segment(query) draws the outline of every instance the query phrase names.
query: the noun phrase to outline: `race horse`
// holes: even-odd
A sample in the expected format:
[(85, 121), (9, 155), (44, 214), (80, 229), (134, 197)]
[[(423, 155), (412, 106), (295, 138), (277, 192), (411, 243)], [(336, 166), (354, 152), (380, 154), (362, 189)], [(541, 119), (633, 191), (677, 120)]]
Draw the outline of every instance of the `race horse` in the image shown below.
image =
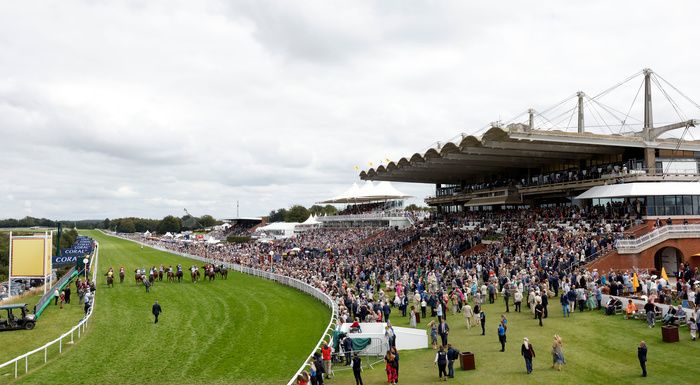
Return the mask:
[(219, 269), (219, 273), (220, 273), (222, 279), (227, 279), (228, 273), (228, 271), (226, 267), (222, 264)]
[(205, 273), (205, 277), (209, 278), (209, 282), (210, 282), (216, 278), (216, 273), (214, 267), (214, 265), (210, 264), (206, 266)]
[(155, 270), (151, 269), (149, 273), (149, 279), (148, 277), (149, 283), (153, 284), (155, 281), (156, 274), (157, 274)]
[(122, 268), (119, 273), (120, 283), (121, 284), (123, 284), (125, 276), (124, 270)]
[(173, 270), (171, 269), (167, 271), (167, 278), (168, 282), (174, 282), (175, 278), (175, 274), (171, 271)]
[(200, 275), (200, 271), (197, 269), (193, 269), (195, 270), (191, 270), (191, 278), (193, 283), (197, 283), (199, 279)]
[(107, 276), (107, 286), (109, 287), (113, 287), (114, 285), (114, 280), (113, 276)]
[(134, 270), (135, 276), (135, 282), (138, 286), (138, 284), (142, 284), (142, 275), (139, 269), (138, 268)]
[(161, 283), (162, 282), (164, 273), (164, 266), (161, 264), (160, 268), (158, 272), (158, 279)]
[(182, 270), (178, 270), (176, 273), (176, 275), (178, 283), (181, 283), (182, 277), (183, 279), (183, 274)]

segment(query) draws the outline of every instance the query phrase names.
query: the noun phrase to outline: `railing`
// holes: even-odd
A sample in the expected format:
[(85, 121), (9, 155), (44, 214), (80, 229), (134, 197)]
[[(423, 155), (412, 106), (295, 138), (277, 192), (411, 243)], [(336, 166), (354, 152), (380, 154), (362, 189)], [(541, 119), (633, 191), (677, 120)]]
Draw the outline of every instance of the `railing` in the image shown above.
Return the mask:
[(265, 271), (236, 264), (229, 263), (214, 259), (199, 256), (177, 251), (170, 250), (166, 248), (149, 244), (114, 234), (102, 232), (108, 235), (113, 236), (140, 244), (154, 249), (207, 263), (213, 263), (219, 265), (223, 265), (232, 270), (258, 277), (274, 281), (296, 289), (314, 297), (330, 308), (332, 312), (329, 322), (323, 334), (311, 352), (306, 358), (301, 366), (288, 382), (288, 385), (292, 385), (296, 383), (296, 378), (307, 366), (314, 353), (319, 350), (322, 343), (326, 338), (332, 338), (332, 332), (338, 319), (338, 306), (329, 296), (318, 289), (304, 282), (294, 278)]
[(409, 213), (391, 212), (378, 212), (374, 213), (353, 214), (341, 215), (335, 215), (322, 217), (318, 217), (317, 220), (321, 222), (335, 221), (352, 220), (371, 220), (375, 219), (379, 220), (384, 219), (390, 220), (391, 219), (404, 219), (409, 217)]
[[(54, 340), (49, 342), (42, 346), (29, 352), (23, 354), (0, 365), (0, 369), (14, 364), (14, 378), (19, 377), (19, 362), (24, 360), (24, 374), (28, 373), (29, 369), (29, 357), (35, 354), (43, 351), (44, 355), (44, 363), (48, 362), (48, 349), (54, 345), (58, 344), (60, 355), (63, 351), (63, 340), (70, 337), (70, 344), (74, 344), (76, 332), (78, 340), (85, 334), (85, 330), (88, 326), (89, 321), (94, 311), (95, 305), (95, 297), (93, 297), (92, 304), (84, 318), (78, 324), (62, 335)], [(90, 266), (92, 273), (93, 282), (95, 282), (97, 275), (98, 252), (98, 248), (96, 247), (92, 256)]]
[(619, 254), (628, 254), (642, 251), (647, 248), (669, 239), (684, 238), (700, 238), (700, 224), (690, 224), (686, 225), (667, 225), (646, 234), (638, 238), (630, 239), (622, 239), (617, 241), (615, 245)]
[(54, 296), (54, 290), (58, 290), (61, 291), (70, 281), (77, 273), (77, 267), (72, 267), (61, 279), (43, 295), (37, 303), (34, 308), (34, 312), (37, 318), (42, 314), (47, 305), (51, 300)]

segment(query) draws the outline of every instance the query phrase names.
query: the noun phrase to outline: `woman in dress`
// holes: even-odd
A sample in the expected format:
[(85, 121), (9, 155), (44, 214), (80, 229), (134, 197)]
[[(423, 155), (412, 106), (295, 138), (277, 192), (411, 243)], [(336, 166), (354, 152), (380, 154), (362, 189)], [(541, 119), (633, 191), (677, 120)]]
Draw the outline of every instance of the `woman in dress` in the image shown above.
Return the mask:
[(553, 363), (552, 368), (556, 368), (560, 372), (562, 367), (565, 363), (563, 353), (563, 346), (561, 337), (558, 335), (554, 335), (554, 338), (552, 347), (552, 351)]
[(428, 325), (428, 330), (430, 331), (431, 341), (431, 342), (433, 349), (437, 349), (438, 345), (437, 334), (437, 324), (436, 326), (435, 320), (431, 320)]
[(417, 324), (416, 319), (416, 313), (415, 306), (411, 306), (410, 311), (410, 325), (412, 328), (416, 328)]
[(391, 351), (388, 351), (384, 358), (386, 365), (387, 380), (389, 385), (393, 385), (396, 384), (397, 378), (397, 371), (395, 365), (395, 358)]

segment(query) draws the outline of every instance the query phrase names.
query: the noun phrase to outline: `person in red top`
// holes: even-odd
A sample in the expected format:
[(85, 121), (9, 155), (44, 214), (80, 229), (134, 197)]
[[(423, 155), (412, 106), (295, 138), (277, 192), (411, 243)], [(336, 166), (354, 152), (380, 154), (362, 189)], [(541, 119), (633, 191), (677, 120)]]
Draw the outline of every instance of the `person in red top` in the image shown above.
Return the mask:
[(332, 359), (331, 361), (332, 355), (332, 350), (328, 343), (324, 341), (322, 346), (321, 348), (323, 364), (324, 364), (325, 372), (326, 379), (330, 379)]

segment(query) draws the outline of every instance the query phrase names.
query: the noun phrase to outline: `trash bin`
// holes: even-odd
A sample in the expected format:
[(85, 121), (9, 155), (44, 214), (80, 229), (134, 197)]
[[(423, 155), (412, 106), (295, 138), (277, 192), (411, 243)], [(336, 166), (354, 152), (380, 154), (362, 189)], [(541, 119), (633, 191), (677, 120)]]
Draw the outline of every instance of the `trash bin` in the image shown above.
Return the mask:
[(678, 342), (679, 340), (679, 335), (678, 326), (667, 325), (666, 326), (662, 326), (662, 340), (665, 342)]
[(475, 361), (474, 354), (471, 352), (463, 352), (461, 353), (460, 354), (460, 359), (461, 369), (464, 370), (475, 370)]

